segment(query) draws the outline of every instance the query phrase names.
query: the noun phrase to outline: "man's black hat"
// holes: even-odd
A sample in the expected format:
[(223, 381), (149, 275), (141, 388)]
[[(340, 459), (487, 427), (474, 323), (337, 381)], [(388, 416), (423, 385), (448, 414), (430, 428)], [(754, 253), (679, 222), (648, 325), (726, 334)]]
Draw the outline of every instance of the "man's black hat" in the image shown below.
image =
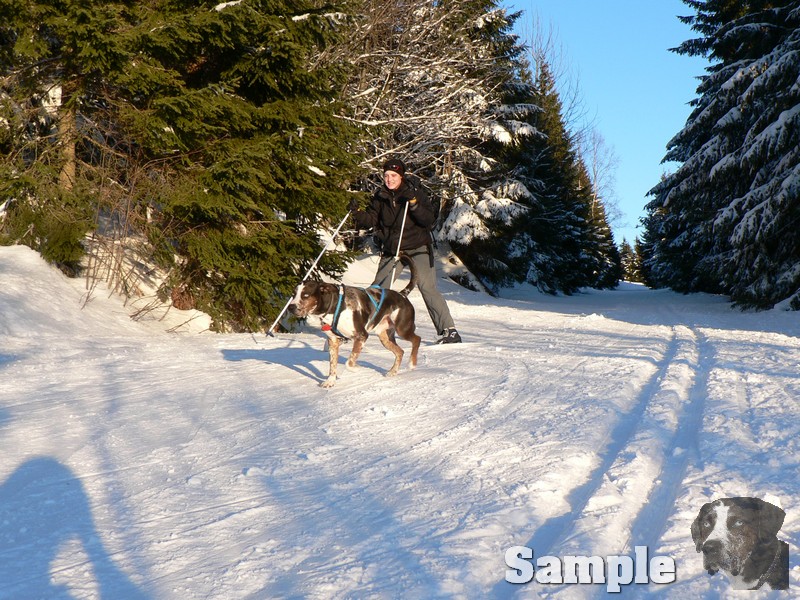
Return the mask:
[(383, 166), (383, 172), (392, 171), (404, 176), (406, 168), (404, 163), (401, 160), (393, 158), (385, 162)]

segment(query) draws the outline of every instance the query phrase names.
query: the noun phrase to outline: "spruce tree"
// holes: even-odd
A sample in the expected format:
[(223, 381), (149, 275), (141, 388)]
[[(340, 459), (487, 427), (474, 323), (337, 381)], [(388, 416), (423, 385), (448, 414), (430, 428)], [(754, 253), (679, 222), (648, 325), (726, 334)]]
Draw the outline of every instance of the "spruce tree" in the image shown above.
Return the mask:
[(545, 291), (570, 293), (593, 283), (590, 273), (595, 269), (587, 249), (588, 244), (591, 195), (587, 173), (577, 153), (563, 120), (561, 101), (549, 65), (543, 61), (537, 65), (535, 103), (541, 109), (535, 116), (535, 127), (542, 135), (528, 140), (525, 149), (534, 170), (532, 175), (538, 183), (535, 195), (535, 210), (519, 216), (515, 225), (518, 233), (514, 242), (515, 247), (526, 254), (529, 262), (525, 280)]
[(481, 31), (491, 52), (505, 68), (496, 70), (492, 84), (497, 92), (495, 104), (488, 107), (486, 126), (469, 143), (476, 151), (474, 163), (464, 160), (454, 166), (445, 184), (449, 186), (449, 195), (454, 198), (442, 228), (442, 237), (448, 239), (464, 263), (493, 291), (523, 280), (530, 267), (530, 257), (515, 246), (516, 221), (532, 216), (536, 209), (535, 191), (539, 184), (531, 167), (531, 160), (536, 161), (525, 149), (532, 139), (543, 136), (534, 123), (540, 110), (536, 103), (536, 90), (522, 46), (508, 31), (519, 15), (514, 13), (504, 21), (490, 20), (496, 27), (483, 26)]
[[(494, 157), (504, 172), (494, 197), (510, 201), (507, 210), (492, 213), (505, 216), (491, 225), (492, 236), (486, 242), (473, 240), (470, 247), (474, 254), (481, 257), (488, 279), (494, 283), (527, 281), (547, 291), (573, 291), (584, 286), (607, 288), (616, 286), (621, 274), (619, 255), (607, 219), (605, 207), (591, 178), (574, 136), (567, 128), (562, 111), (561, 101), (546, 57), (538, 50), (530, 53), (535, 65), (518, 60), (513, 79), (506, 84), (505, 108), (513, 112), (518, 107), (534, 107), (518, 114), (513, 130), (527, 133), (511, 137), (511, 142), (484, 148), (485, 154)], [(571, 262), (559, 265), (561, 261), (571, 256)]]
[(636, 278), (634, 281), (647, 284), (646, 264), (645, 266), (646, 254), (643, 242), (638, 236), (635, 239), (633, 248), (634, 252), (634, 273)]
[[(18, 235), (30, 214), (52, 205), (80, 204), (80, 210), (69, 211), (82, 227), (70, 229), (73, 244), (93, 225), (101, 235), (121, 226), (127, 239), (136, 234), (149, 239), (147, 261), (156, 260), (171, 273), (163, 291), (180, 290), (193, 298), (195, 306), (212, 314), (215, 329), (251, 330), (269, 323), (320, 247), (319, 230), (342, 215), (348, 200), (345, 183), (357, 172), (350, 149), (358, 133), (334, 114), (338, 111), (335, 93), (347, 75), (339, 65), (323, 64), (318, 59), (344, 32), (348, 19), (345, 2), (254, 0), (224, 3), (159, 0), (145, 3), (117, 2), (1, 2), (0, 11), (6, 25), (0, 38), (0, 57), (9, 76), (3, 110), (14, 119), (4, 142), (5, 199), (11, 200), (10, 217), (3, 226), (7, 241), (41, 240), (42, 234)], [(321, 267), (334, 273), (344, 268), (344, 259), (331, 254)], [(56, 90), (61, 96), (33, 115), (21, 107), (41, 105)]]
[(0, 71), (5, 73), (0, 108), (3, 117), (0, 138), (0, 200), (7, 208), (0, 230), (3, 243), (24, 243), (40, 251), (44, 257), (73, 275), (80, 269), (84, 236), (94, 225), (98, 188), (104, 178), (99, 169), (84, 168), (86, 155), (97, 148), (96, 136), (85, 133), (89, 127), (96, 131), (105, 125), (107, 80), (105, 74), (110, 71), (121, 71), (125, 62), (125, 38), (118, 33), (128, 31), (135, 20), (124, 3), (38, 1), (22, 2), (3, 0), (0, 4)]
[(635, 258), (633, 249), (626, 239), (625, 238), (620, 245), (620, 251), (621, 263), (624, 273), (625, 280), (633, 282), (632, 275), (635, 269)]
[(787, 2), (686, 2), (698, 10), (698, 16), (685, 19), (704, 37), (679, 46), (678, 52), (704, 54), (715, 60), (698, 89), (700, 96), (685, 128), (672, 140), (666, 159), (682, 162), (682, 166), (653, 189), (645, 221), (648, 275), (656, 285), (666, 285), (682, 291), (704, 291), (728, 293), (740, 304), (767, 307), (788, 298), (793, 308), (800, 308), (800, 273), (796, 267), (800, 256), (800, 192), (797, 171), (800, 160), (800, 92), (795, 85), (800, 53), (800, 1)]
[(620, 245), (619, 251), (624, 280), (631, 282), (643, 282), (641, 271), (640, 244), (639, 238), (636, 237), (633, 248), (625, 238)]
[[(615, 243), (613, 233), (608, 223), (605, 206), (599, 198), (593, 192), (588, 209), (587, 230), (585, 246), (585, 253), (587, 257), (583, 263), (589, 277), (588, 287), (600, 289), (614, 289), (624, 274), (619, 250)], [(594, 187), (593, 182), (587, 182), (590, 186)]]
[[(333, 117), (337, 107), (332, 91), (345, 74), (333, 65), (314, 68), (311, 59), (339, 36), (345, 17), (331, 4), (317, 7), (315, 2), (270, 2), (222, 5), (221, 9), (181, 10), (169, 18), (172, 28), (147, 30), (153, 32), (143, 40), (146, 53), (157, 58), (156, 65), (182, 76), (169, 91), (148, 98), (144, 90), (134, 88), (132, 95), (142, 97), (135, 112), (143, 111), (142, 134), (153, 133), (153, 118), (175, 136), (180, 148), (178, 160), (167, 160), (172, 170), (168, 189), (161, 185), (163, 207), (156, 230), (163, 244), (178, 245), (181, 260), (175, 264), (173, 285), (189, 288), (217, 321), (237, 329), (253, 329), (269, 321), (319, 248), (318, 233), (332, 215), (341, 215), (347, 200), (345, 184), (353, 172), (354, 157), (346, 151), (354, 136), (345, 123)], [(173, 150), (168, 140), (157, 140), (153, 152), (166, 159)], [(321, 267), (337, 273), (345, 264), (330, 253)]]

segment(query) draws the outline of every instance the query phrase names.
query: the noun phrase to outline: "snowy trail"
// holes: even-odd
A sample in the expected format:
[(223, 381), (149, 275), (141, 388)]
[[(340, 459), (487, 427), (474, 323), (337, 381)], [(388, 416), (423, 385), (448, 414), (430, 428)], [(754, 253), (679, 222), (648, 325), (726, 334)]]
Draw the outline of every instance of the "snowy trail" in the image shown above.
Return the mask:
[[(592, 472), (587, 483), (574, 489), (569, 495), (570, 511), (545, 523), (525, 546), (538, 549), (541, 555), (632, 555), (635, 546), (655, 547), (667, 516), (670, 512), (686, 463), (678, 456), (687, 453), (684, 445), (697, 430), (700, 411), (689, 396), (696, 383), (698, 361), (698, 344), (695, 333), (686, 327), (673, 327), (671, 338), (652, 378), (643, 388), (633, 408), (624, 414), (614, 429), (599, 466)], [(589, 598), (604, 595), (597, 587), (563, 588), (554, 593), (552, 597)], [(658, 473), (656, 478), (643, 478), (638, 475), (642, 473)]]
[[(707, 340), (695, 333), (695, 341), (683, 370), (688, 372), (677, 374), (681, 379), (676, 390), (662, 385), (657, 393), (667, 396), (661, 420), (669, 420), (670, 413), (681, 415), (673, 427), (663, 427), (671, 437), (667, 446), (659, 445), (662, 450), (660, 472), (649, 495), (649, 499), (632, 523), (628, 549), (639, 544), (653, 549), (666, 528), (667, 519), (679, 493), (690, 461), (696, 464), (699, 459), (699, 449), (697, 445), (697, 437), (701, 428), (708, 382), (708, 373), (711, 368), (707, 361)], [(653, 396), (653, 404), (657, 404), (658, 398)]]
[[(0, 249), (0, 599), (33, 598), (476, 598), (604, 598), (605, 585), (506, 584), (504, 551), (515, 544), (532, 547), (538, 556), (630, 554), (638, 544), (676, 560), (678, 581), (667, 586), (641, 585), (625, 587), (622, 596), (718, 598), (730, 589), (723, 575), (707, 576), (688, 530), (702, 503), (720, 496), (751, 495), (779, 501), (788, 514), (780, 536), (791, 544), (793, 585), (800, 583), (800, 482), (800, 324), (796, 313), (738, 313), (717, 297), (680, 295), (633, 286), (563, 298), (544, 297), (521, 288), (502, 301), (442, 283), (466, 343), (460, 346), (422, 346), (418, 369), (386, 379), (391, 356), (371, 339), (356, 371), (345, 370), (332, 390), (318, 388), (328, 369), (321, 336), (316, 331), (277, 337), (163, 332), (187, 317), (171, 313), (165, 321), (132, 322), (118, 300), (97, 294), (81, 309), (82, 282), (64, 279), (25, 248)], [(412, 294), (423, 339), (434, 337), (418, 294)], [(369, 263), (347, 275), (362, 284), (373, 268)]]

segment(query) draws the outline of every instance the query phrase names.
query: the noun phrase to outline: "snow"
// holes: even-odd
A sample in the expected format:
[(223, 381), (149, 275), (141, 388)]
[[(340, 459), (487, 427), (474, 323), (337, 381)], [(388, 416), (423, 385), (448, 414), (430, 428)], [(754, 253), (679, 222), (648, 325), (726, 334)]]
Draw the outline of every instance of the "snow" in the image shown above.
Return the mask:
[(505, 127), (499, 123), (490, 120), (485, 127), (483, 133), (487, 137), (493, 139), (504, 145), (510, 145), (514, 140), (512, 133)]
[[(717, 598), (730, 594), (731, 582), (722, 574), (708, 576), (690, 538), (690, 525), (703, 503), (725, 496), (757, 496), (783, 506), (788, 516), (778, 537), (790, 543), (791, 586), (800, 585), (800, 320), (797, 312), (740, 313), (720, 297), (677, 294), (624, 283), (618, 290), (551, 298), (520, 285), (498, 299), (440, 281), (465, 344), (422, 347), (418, 369), (386, 379), (392, 356), (371, 338), (355, 371), (345, 370), (331, 391), (318, 387), (328, 370), (322, 335), (315, 329), (276, 336), (208, 333), (178, 311), (131, 321), (129, 305), (97, 289), (88, 297), (83, 279), (67, 279), (24, 246), (0, 248), (0, 598), (228, 599), (239, 598), (580, 598), (605, 595), (605, 585), (506, 584), (504, 554), (512, 545), (532, 548), (536, 555), (633, 555), (635, 545), (676, 561), (675, 583), (625, 586), (625, 596)], [(354, 264), (345, 280), (362, 286), (370, 283), (376, 259), (368, 255)], [(420, 333), (428, 343), (435, 336), (418, 292), (411, 293)], [(763, 591), (748, 593), (748, 598), (770, 597)]]
[(489, 229), (480, 219), (470, 203), (465, 201), (459, 197), (455, 201), (446, 219), (442, 225), (441, 231), (443, 236), (449, 240), (457, 240), (462, 243), (468, 243), (472, 240), (477, 239), (486, 239), (489, 235)]
[(234, 6), (240, 4), (242, 0), (235, 0), (233, 1), (221, 3), (215, 6), (214, 5), (214, 10), (220, 12), (229, 7)]

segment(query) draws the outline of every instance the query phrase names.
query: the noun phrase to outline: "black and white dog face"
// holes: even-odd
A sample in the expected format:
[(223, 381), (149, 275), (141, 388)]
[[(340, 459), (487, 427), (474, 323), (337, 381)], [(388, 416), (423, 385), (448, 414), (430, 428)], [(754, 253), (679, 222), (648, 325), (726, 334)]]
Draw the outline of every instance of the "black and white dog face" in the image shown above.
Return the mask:
[(775, 538), (784, 521), (785, 513), (781, 508), (757, 498), (737, 497), (716, 500), (703, 506), (691, 527), (691, 534), (698, 553), (703, 552), (703, 567), (712, 575), (721, 570), (731, 577), (735, 589), (759, 589), (765, 582), (775, 589), (788, 589), (788, 544)]

